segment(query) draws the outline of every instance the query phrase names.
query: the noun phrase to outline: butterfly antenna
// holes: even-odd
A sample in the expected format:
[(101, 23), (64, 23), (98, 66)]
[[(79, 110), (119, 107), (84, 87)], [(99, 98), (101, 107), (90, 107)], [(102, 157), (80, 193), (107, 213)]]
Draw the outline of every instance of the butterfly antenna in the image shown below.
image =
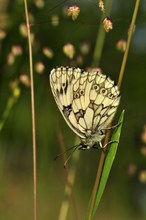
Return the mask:
[[(63, 155), (67, 152), (75, 148), (75, 149), (80, 145), (75, 145), (73, 146), (61, 153), (57, 155), (54, 159), (55, 160), (62, 156)], [(73, 150), (73, 152), (74, 152), (74, 151)]]
[(73, 150), (66, 160), (64, 164), (64, 168), (66, 168), (66, 166), (73, 153), (74, 153), (77, 148), (78, 150), (79, 145), (74, 146), (74, 149)]

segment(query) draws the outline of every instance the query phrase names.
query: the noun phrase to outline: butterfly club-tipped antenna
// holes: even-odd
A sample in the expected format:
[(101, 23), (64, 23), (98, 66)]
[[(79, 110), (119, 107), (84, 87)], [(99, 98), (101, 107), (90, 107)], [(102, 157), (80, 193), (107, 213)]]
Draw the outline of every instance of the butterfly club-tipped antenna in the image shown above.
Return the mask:
[(63, 152), (57, 155), (54, 159), (55, 160), (56, 160), (61, 157), (69, 151), (73, 150), (66, 160), (65, 159), (64, 167), (66, 168), (67, 163), (71, 157), (72, 155), (75, 151), (75, 150), (79, 148), (80, 144), (76, 145), (75, 145), (71, 147)]
[(66, 168), (67, 164), (74, 152), (78, 149), (80, 145), (76, 145), (71, 153), (66, 160), (64, 164), (64, 168)]

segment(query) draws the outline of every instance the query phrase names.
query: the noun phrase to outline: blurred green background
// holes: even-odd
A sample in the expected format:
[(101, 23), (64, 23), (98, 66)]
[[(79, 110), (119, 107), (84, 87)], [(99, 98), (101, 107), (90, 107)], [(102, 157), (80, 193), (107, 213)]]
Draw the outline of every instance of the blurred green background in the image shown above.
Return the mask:
[[(31, 21), (31, 29), (33, 36), (34, 83), (35, 91), (36, 123), (37, 148), (38, 206), (38, 219), (44, 220), (51, 219), (55, 220), (58, 219), (61, 203), (63, 198), (66, 179), (63, 164), (62, 157), (54, 162), (54, 157), (61, 151), (60, 147), (59, 134), (62, 134), (66, 148), (70, 147), (74, 145), (75, 135), (66, 124), (57, 108), (52, 95), (49, 84), (49, 74), (52, 68), (58, 66), (78, 66), (85, 69), (91, 66), (95, 44), (102, 14), (99, 9), (96, 0), (85, 1), (81, 0), (76, 2), (80, 8), (80, 14), (77, 20), (73, 21), (64, 14), (67, 7), (75, 3), (75, 1), (39, 0), (29, 0), (28, 3)], [(9, 109), (8, 102), (12, 96), (15, 88), (19, 87), (20, 95), (17, 99), (8, 113), (3, 127), (0, 131), (0, 220), (16, 220), (33, 219), (33, 186), (32, 151), (31, 106), (30, 95), (29, 78), (28, 45), (26, 35), (25, 25), (24, 5), (22, 0), (0, 0), (0, 122), (2, 122), (6, 113)], [(115, 118), (115, 124), (122, 109), (125, 109), (125, 117), (118, 152), (100, 205), (95, 219), (110, 220), (142, 220), (146, 219), (146, 97), (146, 1), (141, 1), (137, 18), (121, 91), (122, 96), (120, 105)], [(117, 82), (123, 55), (124, 54), (116, 49), (117, 42), (122, 39), (126, 40), (135, 2), (131, 0), (125, 1), (120, 0), (118, 1), (113, 1), (111, 9), (111, 17), (113, 21), (113, 30), (106, 34), (104, 45), (99, 65), (104, 74), (108, 75)], [(77, 164), (77, 170), (73, 194), (79, 219), (83, 219), (88, 203), (96, 175), (99, 159), (100, 151), (89, 150), (89, 151), (80, 153), (80, 158)], [(63, 53), (63, 46), (69, 43), (74, 44), (75, 54), (72, 60)], [(72, 220), (74, 218), (70, 207), (67, 219)], [(69, 167), (71, 163), (69, 160)]]

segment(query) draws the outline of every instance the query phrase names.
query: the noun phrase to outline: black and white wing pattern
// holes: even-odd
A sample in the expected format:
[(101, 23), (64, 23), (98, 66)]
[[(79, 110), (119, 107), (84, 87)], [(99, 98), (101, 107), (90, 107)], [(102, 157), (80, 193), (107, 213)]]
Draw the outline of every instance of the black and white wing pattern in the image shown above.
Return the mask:
[(85, 139), (90, 136), (97, 131), (104, 130), (112, 120), (119, 104), (120, 98), (120, 93), (117, 86), (115, 86), (113, 81), (107, 76), (95, 71), (87, 72), (79, 68), (59, 67), (52, 70), (50, 76), (50, 83), (53, 94), (58, 107), (67, 123), (70, 127), (81, 139)]

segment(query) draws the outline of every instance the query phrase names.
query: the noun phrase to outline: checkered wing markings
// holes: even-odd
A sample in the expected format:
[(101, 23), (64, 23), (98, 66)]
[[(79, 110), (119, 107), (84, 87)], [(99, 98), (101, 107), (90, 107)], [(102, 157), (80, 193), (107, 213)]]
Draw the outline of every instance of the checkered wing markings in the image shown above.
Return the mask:
[(80, 76), (80, 69), (75, 69), (75, 72), (73, 68), (58, 68), (52, 70), (50, 76), (50, 83), (51, 87), (54, 97), (59, 109), (65, 120), (69, 126), (76, 134), (82, 138), (85, 138), (85, 134), (79, 129), (79, 125), (74, 112), (73, 105), (73, 86), (78, 80)]
[[(120, 100), (119, 91), (117, 86), (114, 86), (114, 82), (112, 81), (108, 78), (106, 78), (103, 84), (99, 84), (99, 82), (98, 81), (99, 88), (99, 92), (97, 95), (94, 105), (97, 104), (96, 109), (94, 116), (93, 125), (93, 130), (101, 130), (107, 128), (107, 127), (113, 118), (116, 112)], [(100, 98), (99, 96), (100, 93)], [(95, 108), (94, 106), (93, 108)]]
[[(86, 124), (86, 130), (94, 131), (99, 130), (106, 128), (111, 121), (114, 116), (119, 103), (120, 98), (119, 97), (119, 93), (118, 89), (115, 85), (114, 87), (114, 82), (112, 81), (108, 78), (106, 78), (106, 76), (99, 73), (97, 73), (93, 72), (88, 74), (88, 79), (86, 82), (84, 97), (84, 101), (83, 103), (83, 99), (80, 98), (80, 102), (82, 106), (82, 109), (84, 109), (84, 116), (79, 120), (80, 124), (84, 128)], [(81, 85), (80, 87), (79, 86), (81, 92)], [(91, 79), (92, 76), (92, 81)]]
[(77, 118), (79, 129), (86, 134), (88, 129), (89, 130), (90, 130), (93, 118), (93, 110), (89, 108), (88, 107), (90, 103), (90, 99), (89, 96), (92, 85), (95, 77), (95, 73), (89, 74), (91, 73), (86, 72), (82, 72), (79, 79), (78, 80), (74, 85), (73, 88), (73, 93), (74, 95), (72, 107), (75, 114)]
[(119, 96), (119, 92), (117, 86), (114, 86), (114, 82), (105, 76), (100, 73), (94, 72), (81, 72), (80, 68), (73, 69), (75, 68), (68, 68), (63, 67), (52, 70), (50, 77), (50, 81), (53, 94), (57, 104), (63, 116), (67, 123), (70, 127), (76, 134), (82, 138), (85, 138), (93, 132), (91, 131), (101, 130), (107, 127), (111, 121), (115, 113), (118, 106), (120, 100)]
[[(88, 73), (84, 72), (85, 73), (82, 73), (79, 81), (77, 86), (75, 85), (74, 89), (74, 93), (77, 97), (74, 96), (73, 103), (73, 111), (77, 113), (79, 125), (79, 129), (80, 129), (84, 132), (88, 133), (89, 135), (94, 129), (94, 124), (97, 125), (96, 120), (97, 119), (99, 115), (97, 116), (95, 116), (99, 113), (95, 111), (100, 111), (100, 109), (99, 104), (102, 103), (103, 97), (104, 99), (103, 95), (101, 95), (98, 93), (100, 92), (95, 90), (100, 88), (99, 87), (98, 84), (100, 83), (102, 84), (105, 80), (106, 76), (105, 76), (101, 74), (97, 74), (96, 72), (92, 72)], [(93, 88), (96, 86), (96, 89)], [(95, 102), (97, 99), (97, 103)], [(81, 113), (81, 109), (83, 110)]]

